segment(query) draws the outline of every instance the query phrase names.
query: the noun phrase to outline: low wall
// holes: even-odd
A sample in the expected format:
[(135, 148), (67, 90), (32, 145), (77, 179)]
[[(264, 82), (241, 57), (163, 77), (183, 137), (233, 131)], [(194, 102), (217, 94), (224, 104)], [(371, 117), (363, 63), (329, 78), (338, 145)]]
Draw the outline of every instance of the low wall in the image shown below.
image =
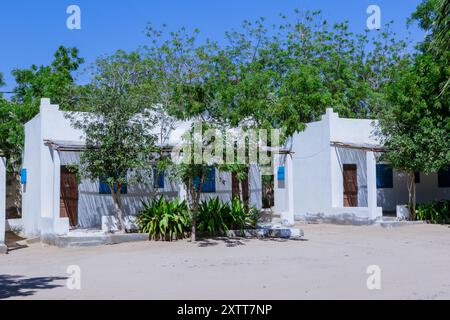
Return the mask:
[(332, 208), (318, 212), (314, 213), (298, 214), (294, 215), (296, 221), (303, 221), (309, 223), (325, 223), (345, 225), (369, 225), (375, 223), (378, 219), (382, 217), (382, 207), (377, 207), (375, 216), (371, 214), (371, 210), (369, 208), (361, 207), (351, 207), (347, 208)]

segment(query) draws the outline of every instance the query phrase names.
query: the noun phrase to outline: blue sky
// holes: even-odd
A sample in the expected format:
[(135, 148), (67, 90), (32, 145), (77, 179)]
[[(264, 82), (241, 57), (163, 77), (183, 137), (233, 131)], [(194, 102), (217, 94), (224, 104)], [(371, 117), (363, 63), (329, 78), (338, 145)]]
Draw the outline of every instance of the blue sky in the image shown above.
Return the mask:
[[(0, 5), (0, 32), (1, 38), (0, 61), (0, 72), (4, 73), (7, 85), (2, 91), (14, 88), (14, 81), (10, 74), (13, 68), (26, 68), (33, 64), (48, 64), (52, 59), (52, 55), (59, 45), (77, 46), (88, 64), (101, 55), (111, 53), (118, 49), (132, 50), (147, 43), (144, 31), (147, 21), (156, 26), (166, 23), (171, 30), (184, 26), (190, 29), (199, 28), (203, 38), (210, 37), (218, 40), (223, 39), (224, 32), (233, 28), (238, 28), (244, 19), (253, 20), (263, 16), (271, 22), (278, 22), (280, 13), (292, 13), (295, 8), (302, 10), (321, 10), (325, 18), (331, 22), (348, 20), (352, 32), (362, 32), (366, 27), (367, 14), (366, 10), (369, 5), (376, 4), (381, 8), (382, 24), (394, 19), (394, 29), (401, 38), (407, 36), (406, 20), (422, 0), (226, 0), (92, 0), (1, 0)], [(67, 30), (66, 25), (66, 8), (72, 4), (78, 5), (81, 10), (82, 30)], [(416, 42), (423, 39), (424, 34), (414, 26), (410, 30), (412, 40)]]

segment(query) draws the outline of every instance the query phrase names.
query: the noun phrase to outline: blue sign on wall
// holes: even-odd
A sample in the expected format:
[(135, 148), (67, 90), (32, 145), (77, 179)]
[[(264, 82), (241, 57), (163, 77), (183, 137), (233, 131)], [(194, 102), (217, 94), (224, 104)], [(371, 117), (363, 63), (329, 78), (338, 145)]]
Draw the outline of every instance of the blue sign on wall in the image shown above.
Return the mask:
[(26, 184), (27, 182), (27, 169), (23, 168), (22, 168), (20, 173), (21, 179), (21, 184)]
[(277, 180), (280, 181), (284, 181), (285, 179), (285, 168), (284, 166), (280, 166), (279, 168), (278, 166), (277, 176)]

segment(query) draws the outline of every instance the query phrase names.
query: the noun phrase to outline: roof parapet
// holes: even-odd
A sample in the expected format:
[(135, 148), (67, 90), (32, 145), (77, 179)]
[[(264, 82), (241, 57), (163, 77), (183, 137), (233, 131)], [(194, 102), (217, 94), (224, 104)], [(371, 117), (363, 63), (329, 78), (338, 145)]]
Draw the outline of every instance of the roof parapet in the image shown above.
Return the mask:
[(41, 98), (40, 103), (40, 111), (41, 113), (46, 111), (51, 110), (58, 111), (59, 109), (59, 105), (55, 104), (51, 104), (51, 102), (49, 98)]

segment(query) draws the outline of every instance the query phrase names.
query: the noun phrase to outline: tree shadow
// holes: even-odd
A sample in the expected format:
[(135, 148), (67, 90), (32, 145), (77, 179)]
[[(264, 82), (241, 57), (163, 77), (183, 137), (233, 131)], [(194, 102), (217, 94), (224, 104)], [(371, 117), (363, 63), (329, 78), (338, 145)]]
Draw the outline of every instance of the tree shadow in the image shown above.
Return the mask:
[(295, 238), (297, 237), (289, 238), (277, 238), (269, 237), (267, 238), (260, 238), (257, 240), (265, 241), (282, 242), (305, 242), (309, 241), (309, 239), (303, 238)]
[(198, 246), (201, 247), (209, 247), (216, 246), (221, 242), (225, 243), (226, 247), (235, 247), (245, 245), (245, 242), (247, 242), (250, 240), (246, 238), (230, 237), (213, 237), (211, 238), (202, 238), (199, 242)]
[(0, 299), (4, 299), (14, 297), (23, 297), (32, 295), (36, 293), (36, 291), (46, 289), (53, 289), (58, 287), (62, 287), (63, 285), (53, 283), (54, 281), (63, 280), (67, 279), (67, 277), (43, 277), (25, 278), (24, 276), (14, 275), (0, 275)]
[(201, 238), (197, 245), (200, 247), (213, 247), (219, 245), (220, 242), (224, 242), (227, 247), (235, 247), (244, 245), (248, 242), (252, 240), (268, 241), (284, 243), (285, 242), (305, 242), (310, 240), (302, 237), (300, 238), (294, 237), (288, 238), (266, 237), (243, 238), (235, 237), (212, 237), (210, 238)]

